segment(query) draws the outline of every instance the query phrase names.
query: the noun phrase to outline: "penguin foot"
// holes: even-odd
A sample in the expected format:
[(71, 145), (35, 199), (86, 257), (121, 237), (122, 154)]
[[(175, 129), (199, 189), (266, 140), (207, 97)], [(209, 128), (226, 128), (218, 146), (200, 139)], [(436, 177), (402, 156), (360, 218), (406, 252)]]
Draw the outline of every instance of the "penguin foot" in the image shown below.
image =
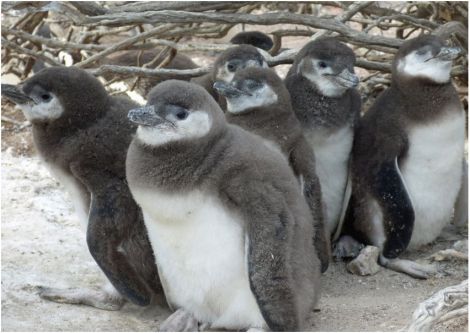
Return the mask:
[(345, 258), (354, 258), (358, 256), (360, 252), (364, 247), (364, 245), (356, 240), (352, 237), (348, 235), (343, 235), (333, 246), (333, 256), (335, 260), (339, 260)]
[(176, 311), (166, 319), (160, 327), (160, 332), (195, 332), (199, 331), (198, 322), (194, 316), (188, 312), (182, 309), (179, 309)]
[(81, 288), (69, 288), (63, 289), (38, 286), (37, 287), (40, 298), (58, 303), (75, 304), (88, 305), (99, 309), (111, 311), (116, 311), (121, 309), (125, 302), (125, 299), (118, 295), (103, 291)]
[(268, 332), (268, 330), (265, 330), (267, 329), (260, 327), (262, 328), (258, 327), (252, 327), (248, 329), (247, 332)]
[(385, 267), (389, 269), (409, 275), (412, 277), (420, 279), (426, 279), (436, 274), (438, 269), (433, 265), (421, 264), (408, 260), (396, 258), (394, 259), (388, 259), (381, 255), (380, 254), (379, 260), (380, 264)]

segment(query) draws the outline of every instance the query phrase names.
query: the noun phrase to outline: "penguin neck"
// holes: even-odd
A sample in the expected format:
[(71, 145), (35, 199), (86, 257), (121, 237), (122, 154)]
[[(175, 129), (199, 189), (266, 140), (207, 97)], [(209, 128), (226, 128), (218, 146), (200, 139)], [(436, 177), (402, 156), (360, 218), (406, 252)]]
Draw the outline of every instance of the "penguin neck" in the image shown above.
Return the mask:
[(301, 126), (290, 105), (285, 105), (278, 103), (270, 106), (255, 108), (243, 113), (237, 114), (226, 113), (227, 122), (241, 127), (246, 130), (273, 141), (280, 145), (283, 151), (286, 152), (291, 141), (301, 134)]
[(460, 110), (460, 101), (457, 92), (450, 81), (443, 84), (438, 84), (426, 79), (416, 78), (412, 79), (395, 76), (392, 80), (391, 88), (398, 92), (400, 99), (406, 101), (406, 116), (417, 121), (430, 120), (440, 116), (444, 113), (450, 110)]
[(60, 144), (68, 137), (74, 136), (77, 132), (82, 131), (88, 127), (93, 126), (100, 118), (104, 117), (109, 106), (109, 99), (105, 101), (104, 100), (101, 106), (96, 105), (95, 104), (91, 111), (80, 107), (68, 109), (62, 117), (53, 121), (41, 121), (37, 120), (32, 122), (33, 133), (33, 137), (38, 150), (41, 150), (43, 147), (49, 149)]
[(229, 140), (227, 140), (228, 131), (216, 131), (204, 137), (196, 139), (175, 141), (159, 146), (149, 146), (138, 142), (137, 146), (141, 169), (137, 170), (133, 170), (134, 176), (141, 180), (137, 182), (143, 187), (150, 187), (154, 186), (163, 191), (173, 192), (185, 190), (199, 186), (203, 183), (207, 176), (211, 174), (214, 167), (222, 158), (228, 146)]

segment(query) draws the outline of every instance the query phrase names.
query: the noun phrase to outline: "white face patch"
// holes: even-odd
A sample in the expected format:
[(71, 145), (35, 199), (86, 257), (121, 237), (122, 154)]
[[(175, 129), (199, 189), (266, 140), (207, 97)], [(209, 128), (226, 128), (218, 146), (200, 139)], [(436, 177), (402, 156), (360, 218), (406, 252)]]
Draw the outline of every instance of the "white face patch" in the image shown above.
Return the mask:
[(269, 85), (265, 84), (260, 89), (252, 91), (252, 95), (250, 96), (245, 95), (235, 98), (227, 99), (227, 111), (231, 113), (238, 113), (242, 112), (247, 109), (256, 107), (267, 106), (276, 103), (278, 99), (277, 95), (272, 89)]
[(60, 118), (64, 111), (64, 109), (56, 95), (50, 93), (51, 99), (48, 101), (43, 101), (38, 104), (34, 104), (30, 103), (26, 104), (17, 104), (24, 114), (27, 120), (31, 121), (36, 120), (54, 120)]
[[(319, 92), (325, 96), (330, 97), (338, 97), (342, 95), (347, 89), (347, 88), (339, 84), (332, 79), (335, 77), (331, 67), (321, 68), (318, 64), (322, 61), (317, 59), (312, 59), (311, 64), (309, 70), (303, 71), (300, 73), (311, 82), (317, 88)], [(298, 67), (300, 72), (300, 70), (303, 66), (303, 59)]]
[(166, 143), (183, 139), (194, 139), (202, 137), (208, 133), (211, 127), (212, 122), (208, 114), (202, 111), (191, 111), (186, 119), (177, 121), (174, 122), (175, 127), (169, 126), (166, 123), (161, 126), (153, 127), (139, 126), (137, 130), (137, 136), (143, 143), (154, 146), (162, 145)]
[(414, 51), (402, 59), (400, 59), (397, 66), (398, 72), (413, 77), (425, 77), (437, 83), (447, 83), (450, 79), (450, 74), (452, 65), (452, 61), (447, 61), (437, 58), (432, 58), (432, 55), (430, 51), (421, 55)]

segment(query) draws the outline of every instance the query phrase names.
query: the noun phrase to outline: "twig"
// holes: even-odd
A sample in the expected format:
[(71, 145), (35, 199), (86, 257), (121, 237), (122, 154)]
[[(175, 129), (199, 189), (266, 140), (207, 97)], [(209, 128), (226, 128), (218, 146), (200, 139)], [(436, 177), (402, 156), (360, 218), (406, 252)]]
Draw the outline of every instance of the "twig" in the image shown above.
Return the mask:
[(200, 68), (184, 70), (168, 69), (152, 69), (130, 66), (103, 65), (96, 69), (89, 69), (88, 71), (94, 75), (102, 75), (110, 73), (120, 75), (126, 76), (131, 75), (137, 75), (145, 77), (162, 77), (169, 76), (194, 77), (203, 75), (209, 72), (211, 68)]
[(164, 26), (159, 26), (148, 31), (132, 37), (126, 39), (98, 53), (85, 60), (80, 62), (75, 65), (78, 67), (86, 67), (94, 62), (107, 56), (108, 55), (132, 45), (140, 41), (155, 35), (159, 33), (173, 28), (175, 25), (162, 25)]
[(348, 37), (355, 41), (397, 48), (404, 42), (400, 40), (381, 36), (368, 35), (355, 30), (340, 22), (306, 15), (282, 12), (261, 14), (257, 15), (249, 14), (203, 13), (164, 10), (162, 11), (152, 11), (141, 13), (111, 14), (91, 17), (86, 18), (82, 21), (74, 21), (79, 25), (91, 25), (96, 24), (113, 26), (118, 25), (151, 23), (168, 23), (211, 22), (227, 24), (241, 24), (239, 23), (252, 24), (268, 25), (275, 24), (299, 24), (308, 26), (319, 29), (324, 29), (333, 31)]
[(32, 57), (36, 59), (39, 59), (44, 61), (55, 66), (61, 66), (63, 65), (59, 62), (43, 54), (43, 51), (37, 52), (34, 51), (29, 49), (24, 48), (10, 41), (3, 37), (1, 37), (1, 41), (3, 45), (8, 47), (22, 54), (25, 54)]

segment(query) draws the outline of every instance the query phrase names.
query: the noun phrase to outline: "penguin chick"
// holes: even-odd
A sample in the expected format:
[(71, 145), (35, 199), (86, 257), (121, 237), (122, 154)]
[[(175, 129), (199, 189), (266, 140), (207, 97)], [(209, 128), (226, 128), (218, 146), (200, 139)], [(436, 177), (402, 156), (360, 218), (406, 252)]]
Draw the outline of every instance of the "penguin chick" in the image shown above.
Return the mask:
[(251, 45), (258, 48), (268, 51), (273, 47), (273, 42), (271, 38), (266, 34), (259, 31), (244, 31), (237, 34), (231, 38), (230, 43), (233, 44), (239, 44), (237, 45), (244, 44)]
[(354, 73), (355, 55), (351, 49), (333, 38), (322, 38), (306, 44), (299, 52), (285, 80), (286, 86), (291, 96), (293, 110), (299, 119), (306, 138), (315, 153), (316, 171), (320, 181), (326, 214), (325, 218), (327, 233), (331, 237), (337, 228), (343, 206), (343, 202), (348, 176), (350, 154), (353, 142), (354, 125), (359, 116), (361, 102), (359, 94), (354, 88), (359, 82), (358, 78)]
[[(148, 305), (154, 296), (162, 292), (151, 246), (148, 239), (141, 211), (133, 199), (125, 180), (125, 161), (127, 149), (136, 127), (127, 122), (127, 111), (137, 105), (126, 99), (109, 96), (104, 88), (98, 80), (83, 70), (72, 67), (49, 67), (39, 72), (19, 86), (2, 85), (2, 94), (17, 104), (32, 124), (33, 140), (40, 157), (56, 179), (60, 181), (70, 194), (81, 223), (86, 230), (88, 247), (94, 259), (113, 285), (123, 297), (139, 305)], [(43, 298), (60, 302), (86, 304), (113, 311), (122, 305), (122, 298), (109, 293), (93, 295), (88, 291), (80, 290), (66, 290), (43, 288), (41, 294)]]
[[(210, 327), (234, 330), (252, 328), (278, 330), (305, 330), (306, 321), (318, 296), (320, 265), (312, 243), (313, 230), (309, 209), (298, 188), (295, 178), (285, 158), (278, 150), (267, 149), (261, 138), (227, 122), (221, 109), (209, 94), (200, 86), (181, 81), (171, 80), (157, 85), (149, 94), (147, 106), (129, 111), (129, 119), (139, 125), (136, 136), (129, 147), (126, 166), (128, 182), (134, 197), (142, 208), (151, 243), (156, 253), (156, 260), (169, 304), (175, 309), (182, 310), (168, 319), (185, 318), (194, 323), (194, 318)], [(186, 327), (180, 323), (165, 322), (163, 328)]]
[(316, 231), (314, 243), (322, 264), (322, 272), (327, 270), (329, 259), (329, 242), (325, 232), (323, 217), (320, 183), (315, 172), (315, 159), (314, 154), (302, 133), (301, 126), (292, 109), (289, 94), (282, 81), (273, 70), (262, 68), (245, 68), (236, 73), (230, 84), (218, 81), (214, 85), (215, 89), (226, 98), (227, 102), (226, 118), (229, 123), (235, 124), (268, 140), (270, 144), (281, 150), (288, 160), (295, 174), (301, 182), (302, 190), (311, 210)]
[(239, 45), (228, 49), (221, 53), (215, 62), (211, 72), (203, 76), (191, 79), (191, 82), (198, 84), (204, 87), (220, 105), (224, 111), (226, 107), (225, 99), (217, 93), (213, 86), (216, 81), (229, 82), (233, 79), (235, 72), (241, 69), (249, 67), (268, 67), (264, 57), (259, 52), (256, 47), (249, 45)]
[(452, 61), (458, 54), (458, 49), (447, 47), (437, 36), (425, 35), (405, 42), (400, 48), (392, 64), (392, 82), (390, 87), (382, 93), (370, 109), (360, 121), (355, 137), (352, 168), (352, 195), (349, 206), (349, 215), (344, 227), (359, 239), (380, 248), (380, 263), (386, 267), (419, 278), (425, 278), (434, 272), (430, 267), (397, 258), (404, 250), (415, 248), (433, 241), (452, 217), (453, 209), (461, 184), (465, 134), (465, 116), (457, 93), (450, 80)]

